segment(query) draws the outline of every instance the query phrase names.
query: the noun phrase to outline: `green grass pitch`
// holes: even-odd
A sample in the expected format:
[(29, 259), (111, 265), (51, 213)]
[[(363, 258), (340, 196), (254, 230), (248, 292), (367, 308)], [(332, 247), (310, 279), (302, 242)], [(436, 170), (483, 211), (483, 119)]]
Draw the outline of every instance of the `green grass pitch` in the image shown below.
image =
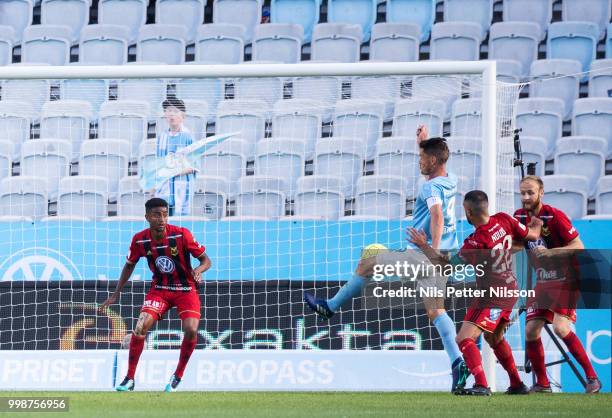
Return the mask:
[[(400, 393), (362, 392), (178, 392), (169, 394), (156, 392), (117, 393), (113, 392), (0, 392), (0, 397), (14, 396), (69, 397), (70, 413), (27, 413), (9, 414), (18, 417), (85, 417), (89, 418), (140, 417), (144, 418), (165, 417), (335, 417), (420, 417), (516, 417), (523, 416), (546, 417), (612, 417), (612, 393), (592, 395), (566, 394), (511, 396), (496, 394), (490, 398), (470, 397), (458, 397), (445, 393), (419, 392)], [(0, 412), (0, 416), (9, 416)]]

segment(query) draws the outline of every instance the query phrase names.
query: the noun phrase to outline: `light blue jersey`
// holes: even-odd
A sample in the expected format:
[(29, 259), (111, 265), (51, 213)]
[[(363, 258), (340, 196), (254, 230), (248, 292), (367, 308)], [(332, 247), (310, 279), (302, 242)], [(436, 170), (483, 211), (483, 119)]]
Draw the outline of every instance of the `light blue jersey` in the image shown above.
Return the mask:
[[(155, 195), (168, 201), (169, 205), (175, 207), (174, 215), (189, 215), (191, 212), (191, 206), (193, 195), (195, 174), (189, 174), (175, 177), (165, 183), (157, 189)], [(160, 134), (157, 140), (156, 157), (163, 157), (171, 153), (174, 153), (183, 148), (192, 144), (193, 142), (192, 136), (186, 128), (182, 128), (180, 131), (173, 135), (168, 129)]]
[(426, 233), (429, 243), (431, 242), (430, 220), (431, 222), (430, 208), (437, 204), (441, 204), (444, 221), (444, 227), (440, 242), (440, 249), (450, 250), (459, 248), (456, 234), (455, 197), (457, 190), (457, 177), (453, 174), (448, 172), (447, 176), (439, 176), (427, 181), (421, 185), (415, 204), (413, 214), (414, 228), (421, 229)]

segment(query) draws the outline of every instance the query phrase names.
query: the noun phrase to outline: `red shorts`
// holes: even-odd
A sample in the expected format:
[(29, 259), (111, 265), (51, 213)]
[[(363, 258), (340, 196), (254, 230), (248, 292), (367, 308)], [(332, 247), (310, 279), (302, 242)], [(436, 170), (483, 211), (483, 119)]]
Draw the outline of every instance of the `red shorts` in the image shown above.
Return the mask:
[(470, 322), (482, 329), (483, 331), (491, 333), (495, 331), (498, 326), (503, 323), (504, 325), (510, 321), (511, 310), (505, 310), (497, 308), (480, 308), (476, 306), (471, 306), (467, 311), (463, 322)]
[(576, 322), (576, 310), (567, 308), (542, 309), (538, 309), (532, 306), (527, 309), (526, 321), (528, 321), (536, 319), (540, 319), (544, 320), (548, 323), (553, 323), (554, 315), (557, 314), (561, 315), (567, 318), (574, 323)]
[(201, 318), (200, 309), (201, 305), (199, 295), (196, 290), (187, 292), (162, 290), (153, 288), (147, 294), (141, 312), (146, 312), (160, 320), (167, 311), (174, 306), (176, 306), (181, 319), (190, 318)]

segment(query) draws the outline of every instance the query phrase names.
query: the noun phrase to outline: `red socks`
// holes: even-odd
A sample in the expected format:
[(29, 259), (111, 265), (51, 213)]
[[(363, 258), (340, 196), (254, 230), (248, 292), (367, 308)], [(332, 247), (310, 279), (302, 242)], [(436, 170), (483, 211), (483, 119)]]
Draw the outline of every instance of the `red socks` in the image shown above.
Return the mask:
[(510, 386), (514, 388), (519, 386), (523, 383), (516, 367), (511, 348), (505, 339), (503, 339), (494, 347), (492, 347), (495, 355), (502, 366), (508, 374), (510, 379)]
[(183, 377), (184, 371), (192, 353), (194, 351), (197, 341), (197, 337), (189, 341), (184, 337), (181, 345), (179, 361), (175, 372), (175, 376), (180, 379)]
[(463, 357), (468, 368), (475, 378), (475, 384), (485, 387), (488, 387), (488, 385), (482, 364), (482, 360), (480, 352), (474, 340), (470, 338), (466, 338), (459, 343), (460, 350), (463, 354)]
[(594, 370), (586, 352), (582, 344), (579, 339), (574, 332), (570, 331), (569, 334), (562, 339), (573, 356), (583, 369), (587, 378), (596, 378), (597, 376)]
[(550, 383), (547, 376), (545, 362), (545, 357), (544, 350), (541, 338), (537, 338), (539, 339), (531, 341), (526, 341), (526, 349), (527, 355), (531, 363), (533, 372), (536, 378), (536, 383), (540, 385), (540, 386), (549, 387)]
[(144, 347), (145, 337), (132, 334), (129, 347), (129, 355), (127, 377), (133, 379), (139, 359)]

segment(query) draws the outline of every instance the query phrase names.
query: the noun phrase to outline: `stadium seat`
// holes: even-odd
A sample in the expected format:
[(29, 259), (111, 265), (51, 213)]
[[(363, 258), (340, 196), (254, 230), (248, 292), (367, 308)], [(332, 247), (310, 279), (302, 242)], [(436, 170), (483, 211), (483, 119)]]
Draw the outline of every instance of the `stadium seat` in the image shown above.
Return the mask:
[(337, 176), (343, 177), (344, 183), (343, 195), (347, 198), (352, 197), (357, 179), (362, 176), (365, 145), (361, 140), (353, 138), (332, 137), (319, 140), (315, 146), (314, 169), (314, 175)]
[(331, 23), (341, 23), (358, 24), (362, 30), (362, 42), (369, 42), (372, 25), (376, 22), (377, 12), (377, 0), (328, 0), (327, 5), (327, 21)]
[(531, 22), (536, 23), (540, 26), (541, 40), (545, 37), (548, 26), (552, 18), (552, 0), (503, 0), (503, 22)]
[(206, 4), (206, 0), (157, 0), (155, 11), (155, 23), (162, 24), (167, 24), (180, 25), (185, 27), (187, 35), (185, 43), (189, 44), (194, 42), (197, 30), (204, 20), (204, 11)]
[(451, 136), (465, 136), (482, 137), (481, 129), (482, 127), (482, 104), (480, 99), (473, 98), (475, 99), (463, 99), (455, 101), (452, 108), (451, 129)]
[(364, 143), (366, 160), (371, 160), (375, 154), (376, 143), (381, 136), (382, 138), (384, 113), (385, 109), (384, 104), (380, 102), (357, 99), (348, 99), (337, 102), (334, 112), (333, 121), (333, 136), (358, 138)]
[(237, 181), (242, 177), (246, 175), (246, 169), (247, 161), (252, 154), (251, 147), (243, 139), (237, 138), (231, 138), (220, 144), (205, 153), (200, 160), (200, 171), (206, 175), (225, 178), (229, 182), (231, 195), (234, 195), (237, 191)]
[(229, 23), (242, 25), (245, 29), (245, 44), (251, 43), (254, 27), (261, 22), (262, 12), (263, 0), (214, 0), (213, 7), (213, 23)]
[[(275, 103), (283, 98), (283, 81), (281, 78), (273, 77), (267, 77), (263, 78), (243, 78), (235, 80), (234, 89), (234, 95), (236, 99), (258, 99), (264, 101), (266, 104), (265, 108), (271, 110)], [(270, 114), (266, 114), (266, 119), (271, 119), (271, 111)]]
[(87, 141), (82, 144), (79, 162), (79, 175), (98, 176), (108, 179), (108, 192), (112, 200), (116, 199), (116, 195), (120, 179), (128, 175), (128, 166), (131, 149), (131, 144), (124, 140), (116, 139), (94, 139), (96, 140)]
[(145, 211), (145, 203), (148, 197), (139, 184), (139, 176), (126, 176), (119, 181), (117, 197), (117, 217), (137, 217), (142, 218)]
[(574, 110), (572, 121), (572, 135), (589, 136), (601, 137), (607, 141), (609, 147), (608, 154), (612, 156), (612, 98), (586, 98), (575, 101)]
[(209, 118), (209, 122), (214, 122), (217, 108), (219, 101), (223, 100), (225, 92), (224, 93), (225, 86), (223, 80), (212, 78), (196, 78), (192, 79), (183, 79), (175, 81), (175, 93), (177, 97), (183, 100), (189, 100), (204, 101), (208, 104)]
[(67, 26), (71, 31), (70, 41), (73, 45), (78, 42), (82, 28), (89, 23), (89, 9), (91, 5), (91, 0), (42, 0), (41, 5), (41, 24), (46, 25), (60, 25)]
[[(254, 99), (237, 99), (233, 100), (225, 100), (219, 103), (217, 111), (217, 117), (215, 125), (215, 134), (239, 132), (241, 138), (245, 140), (253, 151), (257, 143), (264, 137), (265, 131), (265, 123), (267, 108), (265, 101)], [(249, 155), (253, 154), (252, 150)]]
[(562, 120), (564, 112), (564, 104), (560, 99), (548, 98), (531, 98), (527, 99), (519, 99), (517, 109), (517, 127), (522, 129), (522, 135), (529, 136), (536, 136), (545, 138), (548, 145), (546, 154), (547, 159), (552, 156), (556, 140), (562, 136)]
[(12, 176), (12, 164), (14, 152), (14, 145), (11, 141), (5, 140), (0, 140), (0, 179)]
[(15, 37), (14, 29), (10, 26), (0, 26), (0, 67), (12, 63), (12, 55)]
[(571, 219), (579, 219), (587, 215), (587, 199), (588, 181), (584, 176), (568, 175), (550, 175), (542, 177), (545, 187), (546, 198), (546, 203), (552, 206), (560, 209)]
[(185, 60), (187, 31), (183, 26), (166, 24), (151, 24), (149, 25), (144, 25), (140, 28), (137, 46), (137, 61), (154, 61), (172, 65), (173, 64), (182, 64)]
[(195, 59), (198, 61), (204, 61), (213, 62), (221, 64), (237, 64), (243, 61), (244, 48), (246, 36), (245, 30), (242, 25), (234, 24), (209, 24), (203, 25), (198, 28), (195, 44)]
[(547, 156), (549, 152), (547, 140), (543, 137), (531, 136), (525, 136), (521, 135), (520, 140), (522, 152), (522, 159), (526, 166), (528, 163), (536, 163), (535, 170), (535, 175), (542, 177), (545, 173), (545, 164)]
[[(206, 129), (209, 112), (208, 105), (205, 101), (195, 100), (189, 100), (187, 98), (184, 102), (186, 109), (184, 121), (184, 126), (190, 133), (194, 141), (199, 140), (206, 137)], [(167, 130), (168, 126), (165, 117), (161, 116), (157, 118), (156, 125), (156, 132), (158, 136), (163, 132)]]
[(403, 178), (395, 176), (388, 176), (373, 175), (361, 177), (357, 182), (355, 197), (355, 215), (360, 216), (369, 216), (382, 217), (390, 219), (401, 219), (405, 217), (406, 213), (406, 198), (405, 193), (406, 187), (406, 182)]
[(241, 217), (260, 216), (270, 219), (276, 219), (285, 215), (285, 195), (282, 190), (286, 188), (283, 179), (275, 177), (257, 176), (247, 176), (240, 179), (239, 184), (239, 192), (236, 198), (236, 215)]
[(150, 0), (99, 0), (98, 7), (98, 23), (103, 24), (110, 24), (126, 26), (130, 29), (129, 43), (132, 44), (136, 42), (139, 34), (140, 27), (145, 24), (147, 15), (147, 7)]
[(419, 165), (419, 150), (416, 142), (415, 135), (408, 137), (386, 137), (379, 140), (377, 147), (376, 156), (374, 162), (374, 170), (375, 174), (385, 176), (398, 176), (406, 180), (408, 190), (405, 191), (408, 198), (414, 197), (416, 193), (416, 185), (418, 180), (421, 176)]
[(314, 175), (301, 177), (297, 181), (297, 191), (294, 200), (294, 216), (301, 218), (335, 220), (344, 215), (344, 196), (342, 192), (344, 188), (344, 179), (334, 176), (322, 176)]
[(479, 178), (481, 174), (482, 146), (483, 142), (481, 138), (469, 137), (449, 137), (448, 143), (450, 154), (447, 164), (447, 171), (459, 176), (470, 178)]
[(502, 82), (511, 83), (519, 83), (522, 78), (522, 63), (516, 60), (512, 60), (496, 59), (497, 67), (497, 80)]
[(48, 201), (47, 188), (47, 179), (39, 176), (22, 176), (4, 178), (0, 183), (0, 216), (7, 217), (11, 216), (16, 217), (29, 217), (35, 219), (47, 216)]
[(82, 218), (89, 220), (98, 219), (107, 216), (108, 208), (108, 182), (105, 178), (92, 176), (71, 176), (60, 179), (57, 204), (57, 215), (60, 217), (65, 216)]
[(612, 24), (611, 22), (608, 26), (606, 39), (605, 46), (605, 50), (606, 58), (612, 59)]
[(531, 22), (499, 22), (491, 26), (489, 41), (489, 59), (494, 60), (502, 59), (517, 61), (521, 63), (521, 77), (526, 77), (529, 73), (531, 63), (538, 58), (538, 47), (541, 37), (541, 30), (538, 24)]
[(559, 98), (564, 102), (565, 111), (563, 115), (565, 120), (571, 119), (573, 103), (579, 97), (580, 78), (579, 74), (582, 70), (580, 62), (574, 60), (558, 59), (552, 59), (548, 60), (537, 60), (532, 63), (530, 74), (533, 80), (529, 87), (529, 97)]
[(96, 25), (85, 26), (82, 31), (79, 46), (79, 62), (83, 63), (115, 65), (121, 65), (127, 63), (129, 36), (130, 38), (129, 28), (124, 26), (112, 25)]
[(298, 77), (293, 80), (293, 92), (292, 97), (295, 99), (309, 99), (319, 102), (324, 123), (330, 120), (335, 103), (341, 98), (342, 83), (340, 78), (328, 76), (320, 77)]
[(16, 45), (21, 43), (22, 35), (26, 27), (32, 24), (33, 16), (34, 0), (13, 0), (11, 1), (0, 1), (0, 25), (5, 26), (9, 26), (13, 28), (14, 42)]
[(396, 77), (391, 76), (379, 77), (363, 76), (361, 77), (354, 77), (351, 81), (351, 98), (373, 101), (383, 103), (385, 107), (384, 112), (384, 119), (388, 120), (392, 119), (394, 109), (395, 101), (399, 99), (401, 87), (401, 79)]
[(126, 100), (139, 101), (147, 103), (149, 107), (148, 119), (153, 120), (162, 114), (161, 104), (166, 98), (167, 85), (165, 79), (153, 78), (148, 79), (126, 79), (117, 81), (117, 100)]
[(392, 136), (415, 138), (418, 126), (422, 124), (427, 125), (430, 136), (442, 136), (443, 125), (446, 109), (445, 102), (438, 100), (423, 100), (403, 99), (396, 102), (394, 111), (392, 131)]
[[(2, 101), (15, 101), (29, 103), (31, 112), (30, 116), (33, 121), (39, 120), (41, 110), (44, 103), (50, 100), (50, 93), (51, 89), (49, 80), (41, 80), (12, 79), (10, 80), (4, 80), (1, 85)], [(26, 65), (48, 65), (46, 64), (39, 64), (30, 63), (26, 64), (10, 64), (13, 66), (18, 67)]]
[(60, 179), (70, 175), (70, 164), (72, 153), (72, 146), (69, 141), (61, 139), (53, 138), (51, 139), (39, 139), (27, 141), (22, 145), (20, 164), (21, 176), (40, 176), (47, 180), (46, 190), (51, 200), (56, 200)]
[(71, 33), (69, 28), (65, 26), (53, 25), (34, 25), (28, 27), (24, 30), (22, 44), (22, 63), (45, 63), (51, 65), (64, 65), (68, 63), (70, 58)]
[(449, 120), (451, 115), (452, 103), (461, 97), (464, 78), (460, 76), (430, 75), (414, 76), (412, 87), (412, 97), (416, 97), (423, 100), (431, 100), (442, 101), (445, 105), (443, 114), (444, 120)]
[(594, 23), (598, 26), (600, 33), (600, 37), (603, 38), (606, 28), (611, 19), (611, 5), (610, 0), (564, 0), (562, 3), (562, 16), (564, 21), (571, 21), (590, 22)]
[(481, 35), (482, 30), (477, 23), (467, 22), (442, 22), (434, 24), (431, 34), (430, 53), (430, 59), (437, 60), (474, 61), (480, 59), (480, 45), (482, 41)]
[(312, 159), (316, 143), (322, 135), (322, 108), (318, 102), (307, 99), (289, 99), (276, 102), (273, 109), (272, 126), (272, 138), (279, 138), (285, 137), (300, 140), (304, 142), (305, 149), (304, 150), (306, 160)]
[(13, 100), (0, 100), (0, 140), (4, 141), (8, 141), (12, 143), (12, 158), (18, 158), (21, 148), (21, 144), (30, 138), (30, 130), (34, 112), (30, 103)]
[(597, 189), (595, 198), (596, 202), (596, 213), (601, 215), (605, 214), (612, 215), (612, 175), (602, 176), (598, 181), (597, 185)]
[(612, 59), (601, 59), (593, 62), (591, 66), (591, 72), (589, 75), (589, 97), (612, 97)]
[(151, 139), (147, 139), (141, 142), (138, 147), (138, 165), (139, 175), (142, 174), (142, 169), (145, 165), (147, 163), (156, 157), (157, 151), (157, 138), (153, 138)]
[(598, 179), (605, 174), (605, 161), (608, 150), (608, 146), (607, 141), (602, 138), (596, 137), (578, 137), (575, 136), (562, 138), (557, 142), (554, 160), (555, 167), (554, 174), (564, 174), (581, 175), (588, 179), (589, 184), (586, 190), (588, 196), (594, 195)]
[(90, 121), (92, 120), (92, 111), (91, 106), (87, 101), (71, 100), (59, 100), (45, 103), (42, 110), (40, 128), (40, 136), (43, 138), (60, 138), (68, 140), (71, 144), (72, 148), (72, 158), (76, 160), (79, 155), (81, 144), (89, 138)]
[(386, 22), (391, 23), (405, 23), (418, 25), (420, 33), (420, 42), (425, 42), (429, 37), (436, 15), (436, 0), (387, 0), (386, 9)]
[(131, 145), (130, 159), (135, 159), (138, 155), (138, 146), (147, 136), (148, 125), (147, 120), (150, 113), (149, 106), (146, 102), (125, 100), (117, 100), (115, 101), (108, 101), (102, 104), (99, 112), (98, 133), (99, 137), (104, 138), (114, 138), (127, 140)]
[(262, 176), (283, 178), (286, 189), (282, 190), (288, 198), (292, 198), (296, 190), (296, 183), (299, 178), (304, 175), (305, 151), (305, 143), (300, 140), (288, 138), (271, 138), (260, 141), (257, 145), (255, 159), (255, 174)]
[[(554, 22), (549, 27), (547, 46), (547, 59), (556, 58), (577, 60), (581, 62), (583, 71), (589, 71), (591, 62), (596, 59), (596, 47), (599, 36), (599, 28), (596, 24), (587, 22)], [(583, 80), (586, 81), (587, 76), (585, 75)]]
[(462, 22), (472, 22), (480, 25), (482, 31), (481, 34), (481, 38), (485, 38), (486, 33), (490, 27), (493, 15), (493, 0), (446, 0), (443, 5), (444, 21), (449, 22), (459, 21)]
[(334, 61), (347, 63), (358, 62), (360, 58), (360, 48), (362, 36), (361, 28), (359, 25), (338, 23), (322, 23), (316, 25), (313, 32), (311, 46), (311, 60), (317, 60)]
[(230, 184), (225, 178), (205, 175), (205, 176), (197, 175), (194, 185), (194, 192), (192, 208), (192, 215), (212, 219), (220, 219), (225, 217), (227, 209), (227, 201), (230, 195)]
[(96, 79), (67, 79), (60, 82), (60, 96), (62, 100), (82, 100), (87, 101), (90, 105), (92, 110), (93, 118), (97, 119), (101, 104), (108, 100), (108, 95), (109, 85), (108, 80)]
[(271, 0), (271, 22), (276, 23), (297, 24), (303, 26), (304, 42), (309, 43), (311, 39), (314, 26), (319, 22), (320, 6), (322, 0)]
[(370, 43), (370, 59), (378, 61), (404, 62), (409, 61), (419, 61), (420, 28), (416, 24), (406, 23), (378, 23), (373, 26)]
[(301, 49), (303, 41), (303, 29), (300, 25), (294, 24), (262, 24), (256, 26), (254, 30), (253, 49), (252, 56), (254, 60), (263, 60), (278, 61), (284, 63), (297, 63), (301, 61)]

